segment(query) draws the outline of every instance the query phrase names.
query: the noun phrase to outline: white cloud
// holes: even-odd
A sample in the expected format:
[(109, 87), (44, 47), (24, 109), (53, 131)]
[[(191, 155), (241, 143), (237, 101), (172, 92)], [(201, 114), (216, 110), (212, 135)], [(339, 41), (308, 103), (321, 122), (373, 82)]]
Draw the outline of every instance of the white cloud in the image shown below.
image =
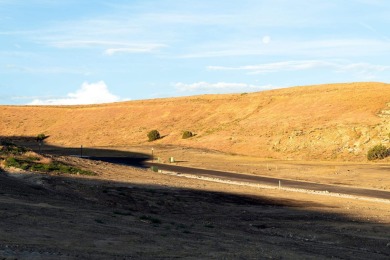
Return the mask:
[(271, 37), (267, 35), (262, 38), (262, 42), (265, 44), (269, 44), (271, 41)]
[(189, 84), (180, 82), (177, 83), (174, 83), (175, 88), (178, 90), (183, 92), (190, 91), (190, 92), (199, 90), (206, 91), (216, 91), (220, 90), (225, 91), (229, 91), (256, 90), (260, 90), (272, 88), (269, 85), (265, 86), (260, 86), (244, 83), (237, 83), (219, 82), (215, 83), (203, 82), (198, 82)]
[(54, 99), (34, 99), (29, 105), (70, 105), (89, 104), (108, 103), (120, 101), (120, 98), (109, 91), (107, 86), (104, 81), (98, 81), (100, 82), (92, 83), (84, 82), (81, 86), (76, 92), (67, 94), (67, 97)]
[(368, 63), (354, 63), (338, 60), (333, 61), (313, 60), (304, 60), (300, 61), (287, 61), (270, 63), (255, 65), (241, 66), (237, 67), (215, 66), (208, 66), (207, 68), (210, 70), (235, 70), (246, 71), (250, 74), (263, 74), (275, 72), (288, 71), (296, 71), (313, 69), (322, 68), (327, 68), (332, 70), (336, 72), (354, 72), (358, 73), (381, 72), (390, 70), (390, 66), (380, 65), (376, 65)]
[(113, 55), (117, 53), (150, 53), (165, 46), (166, 45), (158, 44), (141, 44), (137, 45), (130, 45), (126, 47), (120, 48), (110, 48), (106, 49), (104, 53), (108, 55)]
[(65, 39), (67, 40), (61, 39), (63, 40), (58, 40), (49, 42), (50, 45), (59, 48), (83, 48), (88, 47), (103, 46), (110, 46), (115, 45), (113, 46), (120, 45), (124, 45), (123, 43), (119, 42), (112, 41), (92, 40), (83, 40), (79, 39), (75, 40)]

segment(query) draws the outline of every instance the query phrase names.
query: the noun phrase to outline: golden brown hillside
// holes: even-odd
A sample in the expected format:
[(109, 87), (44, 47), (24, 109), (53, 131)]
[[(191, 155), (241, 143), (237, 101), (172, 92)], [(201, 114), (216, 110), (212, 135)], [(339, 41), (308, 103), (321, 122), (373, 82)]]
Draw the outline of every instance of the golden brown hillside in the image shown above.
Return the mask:
[[(219, 150), (225, 152), (257, 156), (266, 158), (324, 160), (366, 160), (367, 150), (374, 145), (381, 143), (389, 146), (390, 138), (390, 84), (378, 83), (350, 83), (289, 88), (248, 94), (210, 95), (126, 102), (100, 105), (80, 106), (0, 106), (0, 136), (35, 136), (40, 133), (50, 135), (48, 142), (56, 145), (67, 146), (117, 146), (169, 144)], [(147, 141), (147, 132), (155, 128), (165, 137), (152, 143)], [(181, 135), (185, 129), (196, 133), (195, 137), (182, 140)]]

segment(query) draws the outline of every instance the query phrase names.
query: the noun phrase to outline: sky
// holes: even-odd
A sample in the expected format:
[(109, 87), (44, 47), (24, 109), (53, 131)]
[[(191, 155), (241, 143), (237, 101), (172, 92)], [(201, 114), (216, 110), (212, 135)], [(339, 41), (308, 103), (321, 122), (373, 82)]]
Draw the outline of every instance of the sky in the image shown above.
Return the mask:
[(372, 81), (390, 83), (390, 1), (382, 0), (180, 0), (0, 0), (0, 105), (64, 105), (103, 103), (122, 101), (208, 94), (237, 93), (252, 92), (296, 86), (332, 83)]

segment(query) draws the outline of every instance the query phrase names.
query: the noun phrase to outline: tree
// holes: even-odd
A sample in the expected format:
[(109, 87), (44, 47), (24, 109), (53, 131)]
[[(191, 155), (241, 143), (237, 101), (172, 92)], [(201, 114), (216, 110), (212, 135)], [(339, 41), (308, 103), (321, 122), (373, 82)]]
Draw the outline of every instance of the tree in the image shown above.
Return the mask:
[(149, 132), (148, 135), (147, 135), (150, 142), (153, 141), (154, 141), (161, 138), (160, 135), (160, 134), (157, 130), (153, 130)]
[(44, 140), (48, 138), (49, 136), (44, 135), (46, 134), (41, 133), (37, 135), (36, 139), (38, 143), (39, 147), (39, 153), (41, 152), (41, 148), (44, 142)]

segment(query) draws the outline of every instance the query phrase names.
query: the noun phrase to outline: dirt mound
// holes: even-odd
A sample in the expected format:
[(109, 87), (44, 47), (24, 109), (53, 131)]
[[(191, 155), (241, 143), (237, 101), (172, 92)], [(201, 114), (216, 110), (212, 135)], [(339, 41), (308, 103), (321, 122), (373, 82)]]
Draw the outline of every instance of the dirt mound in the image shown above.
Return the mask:
[[(390, 140), (390, 85), (382, 83), (352, 83), (299, 87), (252, 93), (221, 95), (210, 95), (137, 101), (99, 105), (81, 106), (0, 106), (0, 136), (35, 136), (40, 133), (50, 135), (48, 142), (56, 145), (67, 146), (113, 146), (170, 144), (209, 149), (232, 153), (269, 158), (305, 160), (366, 160), (367, 150), (378, 143), (388, 145)], [(163, 138), (152, 143), (148, 142), (147, 133), (153, 129), (158, 129)], [(186, 130), (192, 131), (197, 136), (187, 139), (182, 139), (182, 133)]]

